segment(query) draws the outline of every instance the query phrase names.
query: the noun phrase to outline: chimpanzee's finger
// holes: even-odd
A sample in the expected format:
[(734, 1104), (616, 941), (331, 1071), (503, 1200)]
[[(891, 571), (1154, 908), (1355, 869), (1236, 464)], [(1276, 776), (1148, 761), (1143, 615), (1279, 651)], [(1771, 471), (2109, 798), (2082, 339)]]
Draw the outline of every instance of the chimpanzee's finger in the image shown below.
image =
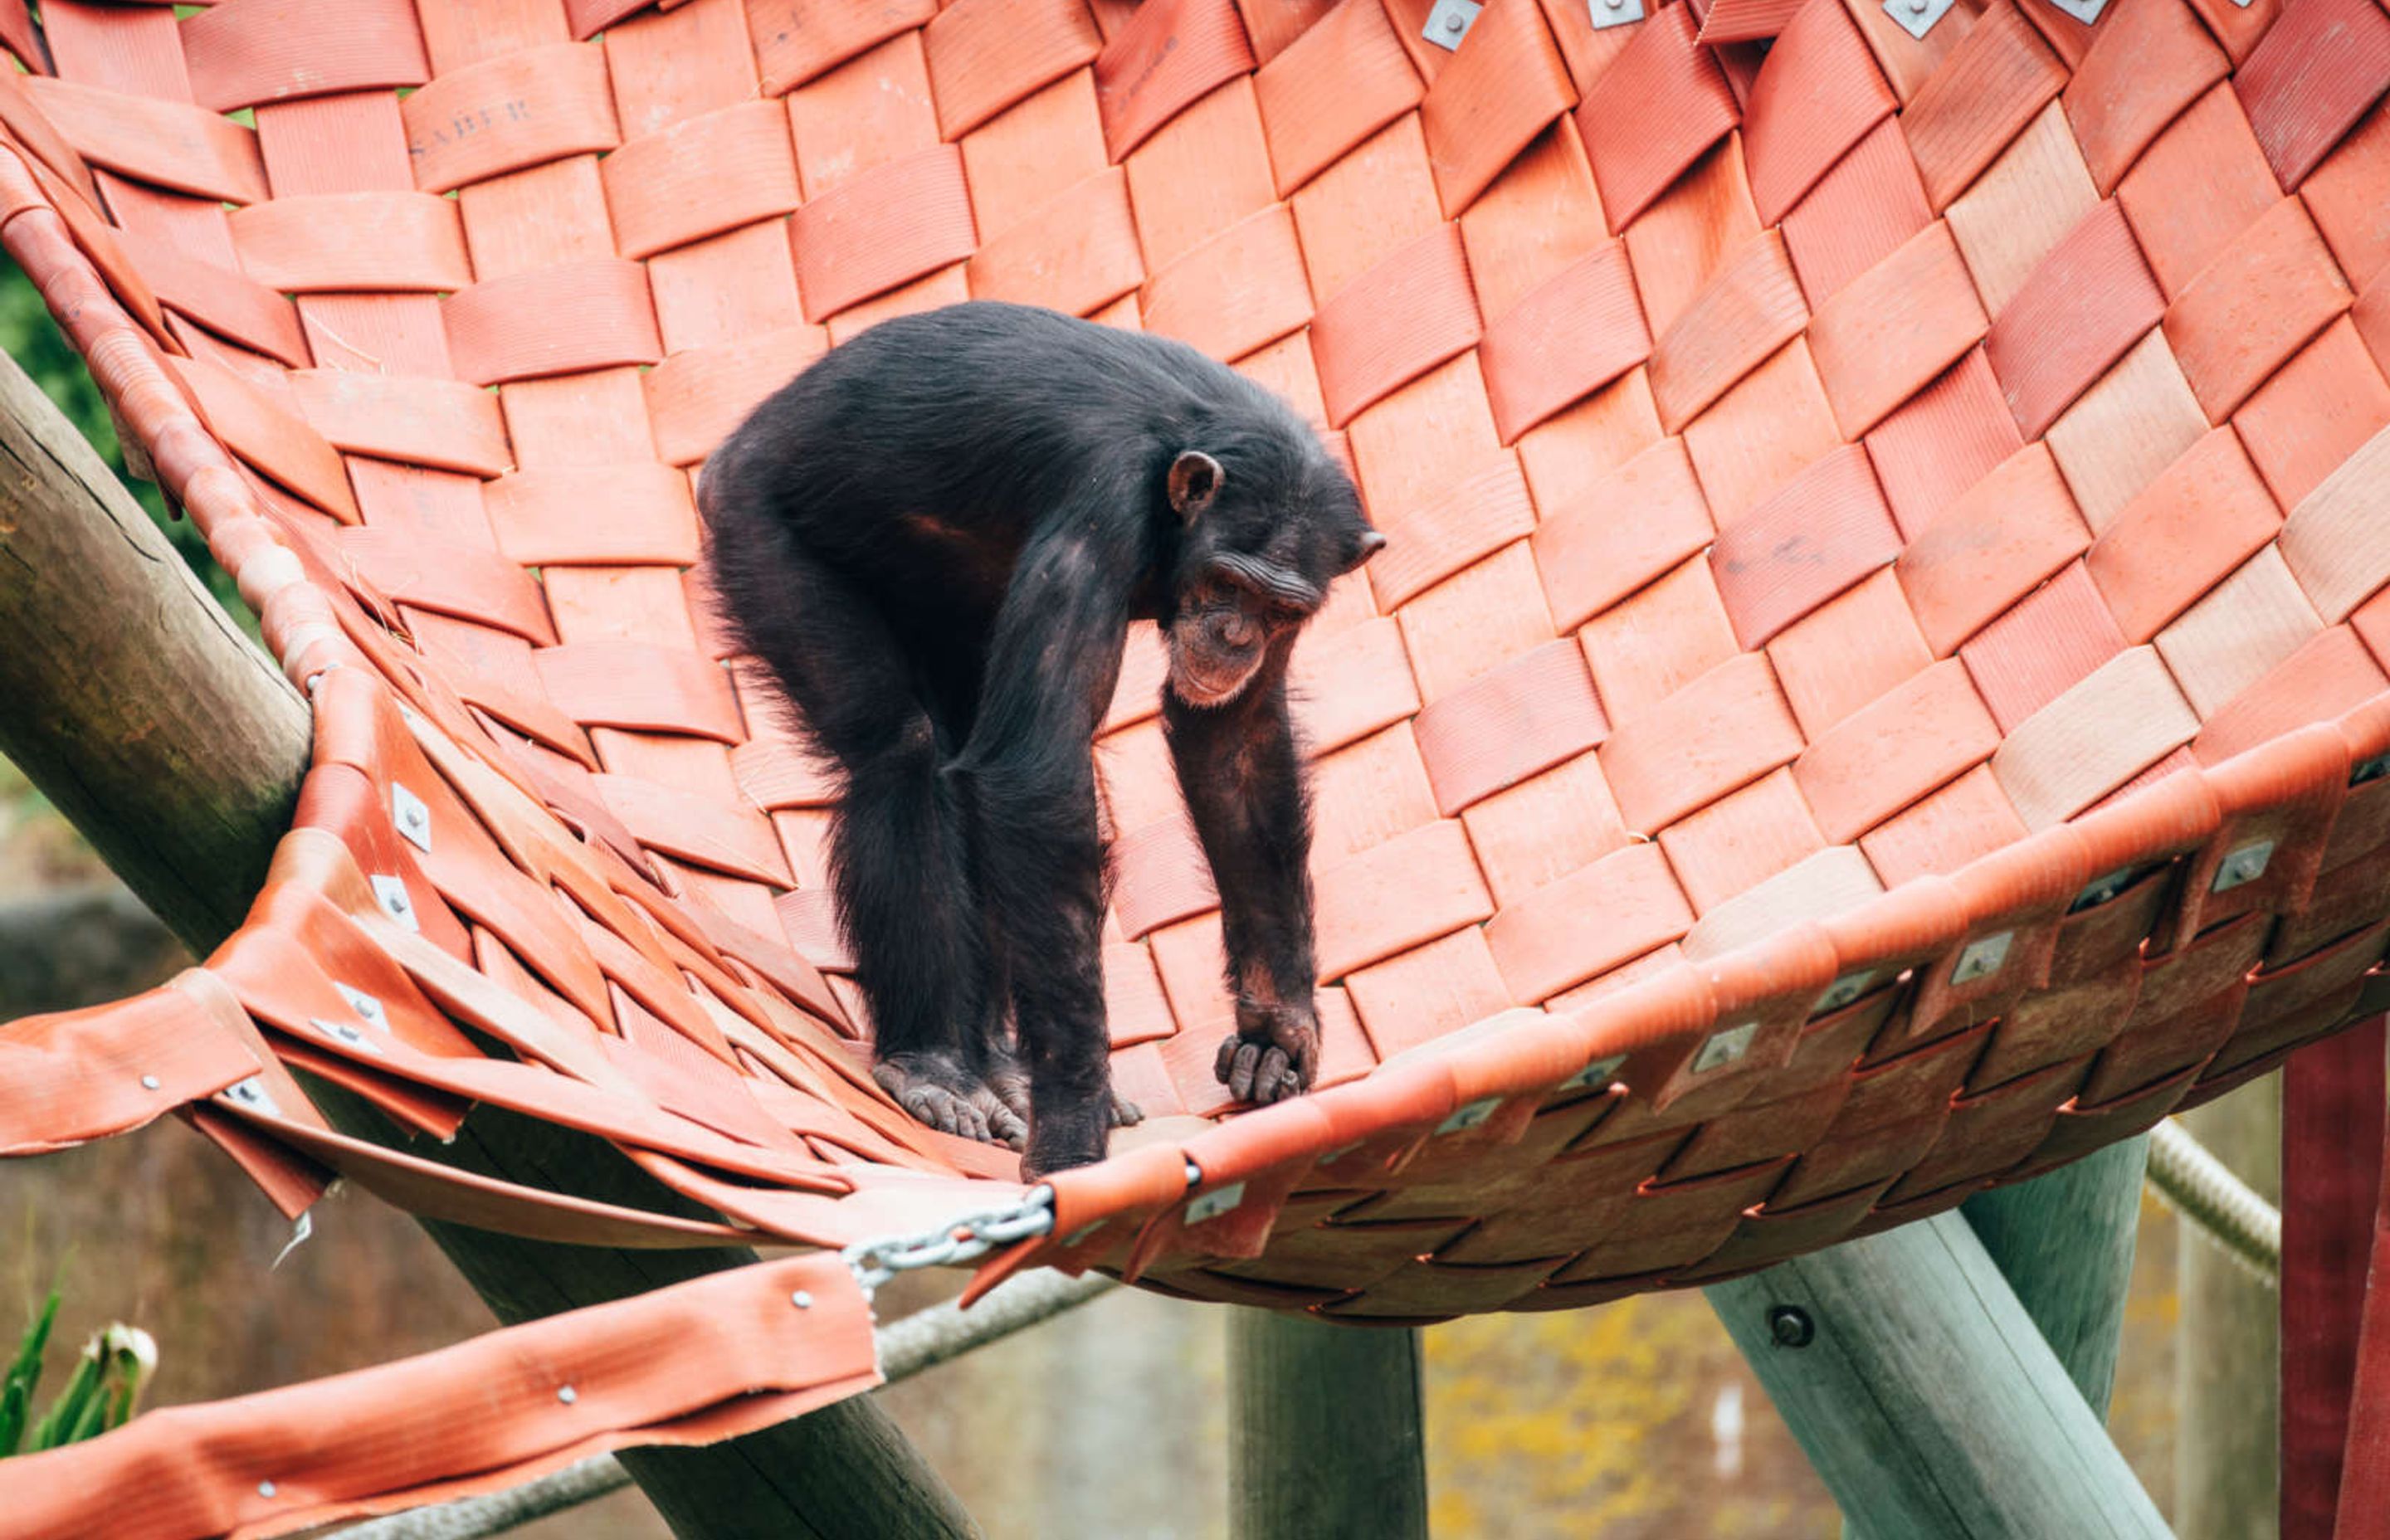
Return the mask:
[(1254, 1100), (1266, 1103), (1277, 1101), (1286, 1095), (1284, 1085), (1290, 1072), (1288, 1057), (1283, 1049), (1274, 1045), (1261, 1055), (1253, 1095)]
[(1258, 1045), (1245, 1041), (1240, 1040), (1228, 1086), (1235, 1100), (1247, 1101), (1253, 1099), (1262, 1052)]
[(1233, 1033), (1223, 1040), (1215, 1059), (1215, 1078), (1225, 1084), (1229, 1082), (1233, 1072), (1235, 1056), (1242, 1040), (1239, 1035)]
[(1316, 1080), (1320, 1051), (1320, 1032), (1316, 1028), (1304, 1033), (1300, 1039), (1294, 1056), (1293, 1071), (1298, 1080), (1298, 1089), (1307, 1089)]

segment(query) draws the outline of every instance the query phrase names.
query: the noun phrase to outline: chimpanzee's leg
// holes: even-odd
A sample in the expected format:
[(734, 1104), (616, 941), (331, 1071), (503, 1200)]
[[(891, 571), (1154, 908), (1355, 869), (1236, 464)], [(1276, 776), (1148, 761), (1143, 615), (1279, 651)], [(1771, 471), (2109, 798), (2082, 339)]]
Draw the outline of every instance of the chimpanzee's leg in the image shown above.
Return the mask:
[(1031, 1176), (1102, 1159), (1113, 1116), (1101, 958), (1103, 855), (1098, 828), (1091, 736), (1117, 682), (1127, 609), (1123, 574), (1137, 571), (1135, 557), (1106, 545), (1099, 520), (1056, 519), (1057, 534), (1024, 547), (998, 616), (985, 662), (979, 710), (970, 740), (949, 771), (968, 800), (971, 869), (982, 903), (1000, 932), (1019, 1053), (1028, 1065), (1032, 1110), (1023, 1174)]
[(915, 1118), (944, 1132), (1019, 1145), (1024, 1124), (986, 1084), (975, 1033), (989, 1008), (987, 954), (970, 878), (964, 815), (951, 779), (943, 773), (935, 725), (903, 648), (876, 605), (837, 572), (794, 546), (774, 571), (782, 594), (769, 617), (748, 620), (749, 644), (779, 678), (815, 743), (842, 771), (843, 797), (833, 819), (828, 855), (842, 925), (876, 1028), (874, 1077)]

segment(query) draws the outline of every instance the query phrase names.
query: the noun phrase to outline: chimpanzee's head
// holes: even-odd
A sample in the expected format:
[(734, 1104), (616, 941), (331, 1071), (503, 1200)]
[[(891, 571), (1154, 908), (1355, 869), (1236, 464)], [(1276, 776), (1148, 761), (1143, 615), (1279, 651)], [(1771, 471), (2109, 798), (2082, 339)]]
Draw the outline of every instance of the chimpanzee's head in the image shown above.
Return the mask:
[(1167, 497), (1184, 530), (1166, 613), (1170, 691), (1187, 705), (1207, 710), (1232, 702), (1252, 681), (1277, 640), (1291, 637), (1322, 606), (1330, 581), (1360, 566), (1386, 544), (1386, 536), (1369, 525), (1351, 479), (1305, 430), (1299, 441), (1274, 434), (1177, 453), (1167, 472)]

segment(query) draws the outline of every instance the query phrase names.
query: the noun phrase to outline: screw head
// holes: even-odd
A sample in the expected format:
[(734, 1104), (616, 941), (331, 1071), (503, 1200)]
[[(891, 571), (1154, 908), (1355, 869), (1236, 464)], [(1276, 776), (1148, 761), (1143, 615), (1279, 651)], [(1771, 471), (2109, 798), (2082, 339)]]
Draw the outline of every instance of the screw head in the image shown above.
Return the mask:
[(1814, 1323), (1805, 1311), (1797, 1306), (1780, 1304), (1769, 1307), (1767, 1321), (1772, 1341), (1780, 1347), (1798, 1349), (1807, 1346), (1814, 1339), (1815, 1331)]
[(1459, 34), (1464, 31), (1466, 23), (1463, 18), (1457, 14), (1448, 15), (1444, 25), (1447, 33)]
[(270, 1480), (263, 1480), (258, 1484), (257, 1491), (262, 1497), (268, 1498), (274, 1497), (276, 1494), (277, 1489), (275, 1482)]
[(814, 1302), (810, 1291), (800, 1290), (791, 1293), (790, 1300), (793, 1306), (802, 1310), (811, 1308)]
[(559, 1388), (556, 1398), (564, 1405), (572, 1405), (577, 1401), (577, 1392), (573, 1386), (568, 1384)]
[(145, 1074), (140, 1077), (140, 1084), (145, 1090), (151, 1091), (156, 1091), (161, 1088), (161, 1080), (154, 1074)]

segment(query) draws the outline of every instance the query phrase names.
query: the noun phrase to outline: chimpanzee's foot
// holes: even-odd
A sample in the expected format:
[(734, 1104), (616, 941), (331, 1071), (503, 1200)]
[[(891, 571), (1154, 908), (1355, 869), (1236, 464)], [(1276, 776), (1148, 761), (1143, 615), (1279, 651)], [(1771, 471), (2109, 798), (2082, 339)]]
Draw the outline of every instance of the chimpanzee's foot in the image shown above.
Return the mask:
[(984, 1082), (999, 1110), (991, 1120), (991, 1127), (996, 1129), (998, 1140), (1016, 1149), (1025, 1149), (1030, 1121), (1030, 1082), (1026, 1067), (1008, 1050), (992, 1053)]
[(1296, 1097), (1309, 1088), (1317, 1073), (1320, 1033), (1316, 1018), (1308, 1009), (1240, 1000), (1237, 1012), (1238, 1032), (1223, 1043), (1215, 1062), (1215, 1074), (1238, 1100), (1266, 1104)]
[(1033, 1183), (1056, 1171), (1099, 1162), (1107, 1155), (1109, 1131), (1115, 1110), (1109, 1096), (1102, 1102), (1071, 1110), (1068, 1114), (1049, 1114), (1033, 1123), (1022, 1164), (1022, 1180)]
[(957, 1055), (934, 1051), (894, 1054), (874, 1063), (873, 1078), (910, 1115), (927, 1126), (947, 1134), (982, 1142), (1005, 1143), (1020, 1149), (1026, 1126), (988, 1084), (965, 1066)]
[[(1029, 1074), (1025, 1065), (1009, 1050), (996, 1058), (987, 1072), (987, 1084), (1020, 1129), (1020, 1135), (1009, 1136), (999, 1130), (998, 1140), (1019, 1149), (1024, 1147), (1031, 1109)], [(1144, 1115), (1141, 1109), (1114, 1091), (1110, 1094), (1111, 1127), (1130, 1127), (1141, 1123)]]

